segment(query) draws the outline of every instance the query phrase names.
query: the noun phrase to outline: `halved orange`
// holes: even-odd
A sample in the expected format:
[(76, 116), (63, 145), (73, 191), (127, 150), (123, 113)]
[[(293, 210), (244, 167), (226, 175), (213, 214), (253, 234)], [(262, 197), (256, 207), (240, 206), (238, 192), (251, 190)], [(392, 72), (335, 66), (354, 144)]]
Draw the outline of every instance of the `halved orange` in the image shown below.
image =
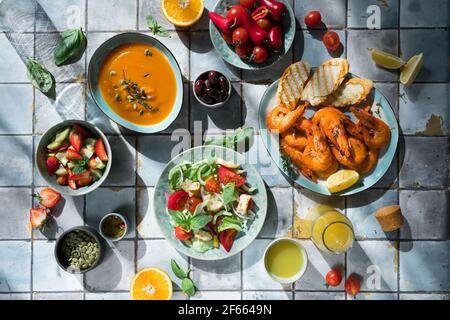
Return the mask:
[(130, 293), (132, 300), (170, 300), (172, 296), (173, 287), (172, 282), (169, 276), (166, 272), (161, 269), (154, 267), (149, 267), (141, 270), (132, 278), (130, 289)]
[(192, 25), (199, 20), (202, 15), (204, 8), (204, 0), (161, 0), (161, 8), (164, 15), (168, 21), (176, 26), (183, 27), (191, 26)]

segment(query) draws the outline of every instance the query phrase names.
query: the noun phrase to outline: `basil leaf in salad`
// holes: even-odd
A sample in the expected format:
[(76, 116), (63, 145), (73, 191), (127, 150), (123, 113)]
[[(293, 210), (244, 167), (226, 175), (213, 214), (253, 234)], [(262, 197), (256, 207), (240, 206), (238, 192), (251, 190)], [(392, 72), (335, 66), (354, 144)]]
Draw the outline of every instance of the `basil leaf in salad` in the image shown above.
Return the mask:
[(52, 74), (42, 65), (34, 59), (28, 59), (26, 64), (27, 70), (27, 76), (29, 80), (30, 80), (34, 87), (41, 91), (42, 93), (46, 94), (50, 92), (54, 86), (54, 78)]
[(167, 210), (171, 218), (176, 225), (177, 226), (181, 226), (185, 231), (189, 231), (190, 229), (190, 225), (189, 220), (182, 211), (171, 210), (169, 209)]
[(222, 193), (222, 197), (224, 201), (224, 204), (227, 205), (232, 202), (236, 200), (235, 191), (235, 183), (231, 182), (229, 183), (223, 187)]
[(83, 54), (86, 48), (87, 40), (81, 28), (75, 28), (66, 30), (62, 33), (60, 38), (53, 52), (54, 56), (54, 61), (57, 66), (60, 66), (67, 63), (71, 63), (78, 60)]
[(183, 279), (188, 277), (189, 275), (189, 271), (191, 270), (185, 271), (183, 270), (174, 259), (171, 259), (171, 268), (173, 272), (179, 279), (183, 280)]
[(248, 127), (246, 128), (239, 128), (235, 130), (233, 134), (214, 138), (205, 142), (205, 145), (216, 145), (225, 147), (236, 150), (247, 150), (253, 135), (253, 128)]
[(182, 292), (186, 294), (188, 296), (193, 296), (196, 292), (196, 288), (194, 284), (190, 278), (184, 278), (182, 281), (181, 286)]
[(230, 229), (234, 229), (238, 231), (240, 231), (242, 230), (242, 226), (241, 221), (231, 216), (225, 216), (222, 220), (220, 224), (217, 229), (219, 233), (225, 230)]
[(211, 220), (211, 216), (208, 214), (203, 214), (201, 215), (197, 215), (193, 216), (189, 219), (190, 221), (190, 229), (194, 231), (197, 231), (201, 229), (207, 225)]

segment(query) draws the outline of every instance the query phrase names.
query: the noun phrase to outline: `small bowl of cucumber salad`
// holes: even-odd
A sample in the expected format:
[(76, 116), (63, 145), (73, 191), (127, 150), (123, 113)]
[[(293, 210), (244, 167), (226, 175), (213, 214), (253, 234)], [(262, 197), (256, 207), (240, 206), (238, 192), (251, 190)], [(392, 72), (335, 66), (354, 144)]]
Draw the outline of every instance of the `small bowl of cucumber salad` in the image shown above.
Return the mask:
[(73, 196), (84, 195), (94, 190), (101, 185), (106, 178), (110, 170), (112, 161), (111, 149), (108, 141), (104, 134), (95, 126), (85, 121), (79, 120), (67, 120), (48, 129), (39, 141), (36, 151), (36, 165), (41, 176), (51, 188), (65, 195)]

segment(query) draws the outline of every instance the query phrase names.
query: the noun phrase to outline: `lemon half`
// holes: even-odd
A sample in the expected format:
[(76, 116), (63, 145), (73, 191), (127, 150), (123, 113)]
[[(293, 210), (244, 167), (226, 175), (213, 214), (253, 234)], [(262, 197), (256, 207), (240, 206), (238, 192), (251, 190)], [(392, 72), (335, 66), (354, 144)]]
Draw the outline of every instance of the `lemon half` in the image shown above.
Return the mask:
[(353, 185), (358, 182), (359, 178), (359, 172), (352, 170), (342, 169), (328, 177), (326, 184), (328, 189), (332, 193), (336, 193), (345, 190)]

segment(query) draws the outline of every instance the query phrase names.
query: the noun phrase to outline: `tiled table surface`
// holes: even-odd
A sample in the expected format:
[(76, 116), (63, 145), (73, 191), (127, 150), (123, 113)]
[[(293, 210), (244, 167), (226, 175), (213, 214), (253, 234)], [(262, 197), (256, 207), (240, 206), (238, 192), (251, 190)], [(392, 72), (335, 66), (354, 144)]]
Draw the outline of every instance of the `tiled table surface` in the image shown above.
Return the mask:
[[(173, 29), (164, 19), (159, 8), (159, 1), (143, 0), (38, 0), (35, 7), (32, 0), (14, 1), (16, 10), (32, 8), (12, 24), (14, 28), (0, 27), (0, 93), (3, 98), (0, 110), (0, 194), (1, 209), (0, 240), (0, 299), (128, 299), (128, 287), (135, 270), (151, 265), (170, 270), (169, 261), (174, 256), (181, 264), (193, 266), (193, 279), (200, 290), (194, 299), (350, 299), (342, 288), (326, 288), (322, 277), (331, 266), (342, 265), (348, 273), (357, 272), (365, 278), (359, 299), (450, 299), (449, 191), (448, 186), (449, 81), (448, 0), (395, 0), (295, 0), (294, 7), (299, 26), (293, 48), (282, 61), (268, 71), (253, 73), (238, 70), (223, 62), (213, 48), (209, 38), (206, 15), (191, 29), (173, 31), (171, 38), (159, 39), (174, 52), (182, 70), (185, 82), (185, 102), (181, 113), (173, 126), (161, 134), (139, 135), (120, 128), (103, 116), (86, 92), (86, 65), (96, 47), (112, 35), (131, 29), (146, 33), (145, 17), (152, 13), (163, 25)], [(344, 47), (343, 56), (348, 58), (353, 73), (376, 80), (376, 85), (386, 96), (397, 113), (402, 133), (397, 156), (387, 174), (374, 188), (350, 197), (323, 197), (290, 185), (278, 171), (257, 136), (248, 156), (259, 158), (259, 167), (268, 186), (269, 208), (266, 224), (258, 239), (242, 253), (225, 261), (207, 262), (189, 259), (175, 251), (163, 238), (151, 217), (153, 187), (161, 169), (170, 158), (171, 148), (179, 142), (171, 140), (170, 134), (175, 127), (193, 131), (195, 120), (213, 135), (242, 125), (256, 127), (258, 102), (267, 85), (277, 78), (288, 64), (303, 57), (314, 66), (331, 57), (320, 41), (321, 31), (304, 31), (303, 16), (309, 9), (319, 9), (328, 28), (338, 31)], [(45, 185), (34, 167), (33, 151), (42, 133), (52, 125), (66, 118), (88, 119), (108, 134), (115, 158), (110, 175), (102, 187), (87, 196), (72, 198), (65, 196), (45, 234), (27, 230), (28, 209), (32, 204), (30, 194)], [(329, 203), (343, 210), (353, 222), (358, 241), (348, 254), (337, 256), (320, 253), (308, 239), (301, 240), (309, 252), (310, 263), (306, 274), (297, 284), (284, 287), (270, 280), (263, 271), (262, 250), (271, 239), (288, 234), (293, 222), (315, 203)], [(58, 268), (53, 256), (54, 239), (67, 228), (85, 223), (95, 226), (100, 216), (111, 211), (123, 212), (139, 226), (126, 239), (110, 246), (103, 265), (83, 276), (69, 275)], [(227, 107), (214, 111), (204, 109), (190, 95), (190, 82), (201, 72), (210, 68), (219, 69), (233, 80), (234, 93)], [(365, 50), (371, 46), (383, 49), (406, 58), (424, 51), (425, 63), (416, 83), (407, 89), (398, 83), (398, 73), (373, 67)], [(53, 65), (51, 52), (56, 40), (56, 32), (74, 24), (83, 26), (89, 40), (85, 58), (73, 65), (58, 69)], [(50, 69), (56, 77), (58, 100), (50, 100), (34, 89), (26, 78), (23, 58), (34, 56)], [(400, 203), (407, 222), (400, 231), (385, 236), (371, 214), (380, 206)], [(381, 9), (381, 30), (366, 30), (367, 7), (373, 4)], [(382, 274), (378, 289), (372, 275)], [(185, 299), (176, 286), (175, 298)], [(213, 7), (214, 0), (206, 0), (206, 9)]]

